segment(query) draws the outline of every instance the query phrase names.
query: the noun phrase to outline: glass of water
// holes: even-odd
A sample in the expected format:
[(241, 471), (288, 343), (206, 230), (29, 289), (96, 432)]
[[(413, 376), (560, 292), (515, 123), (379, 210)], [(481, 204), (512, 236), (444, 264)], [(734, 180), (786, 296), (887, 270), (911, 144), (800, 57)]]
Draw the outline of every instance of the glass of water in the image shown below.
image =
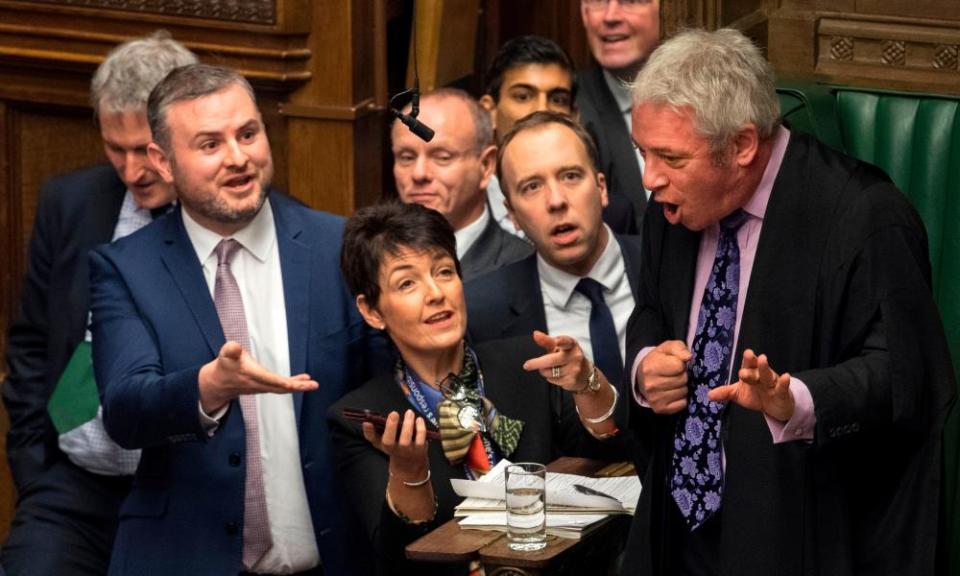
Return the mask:
[(545, 492), (546, 470), (544, 465), (536, 463), (513, 463), (506, 468), (506, 502), (508, 537), (510, 541), (509, 548), (518, 551), (534, 551), (542, 549), (546, 546), (546, 511)]

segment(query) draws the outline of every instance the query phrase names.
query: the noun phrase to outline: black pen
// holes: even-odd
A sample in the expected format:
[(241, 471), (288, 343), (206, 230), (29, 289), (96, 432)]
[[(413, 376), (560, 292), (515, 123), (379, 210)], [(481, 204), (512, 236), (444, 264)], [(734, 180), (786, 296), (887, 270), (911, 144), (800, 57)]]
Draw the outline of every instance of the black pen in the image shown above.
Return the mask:
[(596, 496), (611, 499), (620, 504), (620, 500), (608, 494), (584, 485), (580, 484), (573, 484), (574, 489), (583, 494), (591, 496)]

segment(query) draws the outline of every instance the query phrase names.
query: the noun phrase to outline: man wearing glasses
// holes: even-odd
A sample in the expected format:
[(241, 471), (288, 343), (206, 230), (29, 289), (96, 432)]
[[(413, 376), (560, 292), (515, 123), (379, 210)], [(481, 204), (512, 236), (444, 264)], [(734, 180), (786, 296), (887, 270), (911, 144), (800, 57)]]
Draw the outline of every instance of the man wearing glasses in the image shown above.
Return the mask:
[(581, 0), (581, 14), (590, 50), (597, 64), (579, 74), (580, 90), (578, 101), (581, 121), (596, 141), (600, 157), (600, 171), (607, 176), (608, 189), (611, 195), (623, 195), (633, 203), (638, 232), (641, 228), (648, 195), (642, 184), (643, 161), (637, 152), (630, 135), (632, 98), (627, 83), (631, 83), (659, 41), (660, 33), (659, 16), (660, 0)]

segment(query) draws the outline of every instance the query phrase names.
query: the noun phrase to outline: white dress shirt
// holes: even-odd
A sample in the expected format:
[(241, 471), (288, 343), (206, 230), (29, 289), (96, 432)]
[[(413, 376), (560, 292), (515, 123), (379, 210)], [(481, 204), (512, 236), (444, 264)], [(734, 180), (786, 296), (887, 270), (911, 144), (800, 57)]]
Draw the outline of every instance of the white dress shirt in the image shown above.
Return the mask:
[(457, 257), (462, 260), (463, 257), (467, 252), (476, 242), (482, 234), (490, 219), (489, 209), (485, 206), (481, 214), (475, 221), (460, 229), (455, 231)]
[[(566, 335), (575, 338), (580, 345), (586, 357), (593, 361), (593, 353), (589, 330), (591, 304), (589, 299), (575, 290), (581, 277), (569, 274), (550, 265), (538, 253), (537, 264), (548, 332), (552, 335)], [(625, 354), (625, 342), (627, 322), (634, 308), (634, 298), (630, 288), (621, 248), (612, 231), (604, 224), (607, 229), (607, 243), (600, 257), (587, 276), (602, 284), (604, 298), (613, 318), (620, 348), (621, 359)]]
[[(300, 460), (299, 440), (292, 395), (288, 394), (256, 394), (260, 440), (260, 454), (270, 529), (273, 545), (255, 566), (246, 568), (252, 572), (270, 574), (288, 574), (303, 571), (319, 564), (319, 554), (305, 489)], [(289, 346), (281, 266), (274, 219), (271, 206), (268, 200), (252, 222), (231, 237), (244, 246), (233, 259), (231, 267), (242, 296), (253, 358), (266, 369), (282, 376), (290, 376)], [(216, 247), (223, 237), (201, 226), (183, 209), (182, 214), (185, 228), (198, 257), (212, 298), (214, 289), (217, 265)], [(201, 411), (201, 418), (209, 432), (211, 423)], [(222, 413), (215, 415), (218, 420)]]
[[(604, 68), (603, 75), (608, 87), (612, 93), (626, 125), (628, 134), (630, 134), (632, 139), (632, 94), (630, 89), (627, 85), (605, 69)], [(640, 169), (641, 175), (644, 173), (644, 160), (637, 147), (633, 146)], [(644, 187), (648, 200), (652, 192)]]

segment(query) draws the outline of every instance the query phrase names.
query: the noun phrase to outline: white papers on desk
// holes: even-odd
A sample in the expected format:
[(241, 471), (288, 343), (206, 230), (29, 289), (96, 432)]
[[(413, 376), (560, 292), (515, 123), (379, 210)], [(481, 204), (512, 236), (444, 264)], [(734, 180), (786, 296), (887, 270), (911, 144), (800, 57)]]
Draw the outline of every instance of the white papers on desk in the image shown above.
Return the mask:
[[(595, 478), (577, 475), (547, 472), (546, 483), (547, 518), (547, 532), (562, 537), (577, 538), (590, 527), (611, 514), (633, 514), (641, 491), (641, 485), (638, 476)], [(504, 470), (510, 462), (503, 460), (478, 481), (450, 479), (456, 494), (467, 498), (455, 508), (454, 516), (461, 518), (460, 525), (466, 529), (506, 529)], [(573, 484), (580, 484), (609, 495), (615, 499), (582, 494), (573, 488)]]
[[(642, 488), (638, 476), (595, 478), (578, 475), (547, 472), (546, 479), (546, 499), (548, 511), (560, 511), (573, 514), (582, 513), (620, 513), (633, 514)], [(455, 516), (461, 517), (473, 512), (505, 510), (504, 469), (511, 463), (502, 459), (491, 471), (476, 481), (457, 479), (451, 479), (452, 487), (457, 494), (466, 498), (455, 510)], [(573, 484), (580, 484), (613, 497), (616, 501), (604, 497), (586, 495), (576, 491)]]
[[(551, 511), (547, 511), (547, 533), (562, 538), (578, 539), (602, 520), (608, 517), (608, 514), (567, 514)], [(462, 518), (459, 522), (462, 529), (490, 530), (506, 531), (506, 511), (495, 511), (493, 512), (476, 512)]]

